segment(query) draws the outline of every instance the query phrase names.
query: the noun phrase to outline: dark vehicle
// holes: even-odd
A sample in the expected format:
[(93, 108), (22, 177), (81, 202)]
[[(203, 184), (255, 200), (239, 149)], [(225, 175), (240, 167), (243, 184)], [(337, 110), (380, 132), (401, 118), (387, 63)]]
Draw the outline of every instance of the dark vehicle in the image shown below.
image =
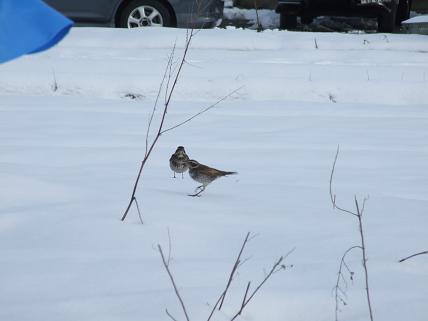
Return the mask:
[(405, 20), (409, 18), (412, 0), (278, 0), (276, 12), (280, 13), (280, 28), (285, 29), (292, 29), (296, 27), (297, 23), (297, 17), (300, 17), (302, 23), (307, 24), (311, 23), (313, 19), (319, 16), (351, 16), (360, 17), (377, 18), (379, 32), (391, 32)]
[(45, 2), (77, 23), (81, 23), (94, 25), (130, 28), (152, 26), (176, 27), (189, 28), (211, 28), (216, 26), (220, 23), (223, 16), (223, 8), (224, 4), (223, 0), (118, 0), (45, 0)]

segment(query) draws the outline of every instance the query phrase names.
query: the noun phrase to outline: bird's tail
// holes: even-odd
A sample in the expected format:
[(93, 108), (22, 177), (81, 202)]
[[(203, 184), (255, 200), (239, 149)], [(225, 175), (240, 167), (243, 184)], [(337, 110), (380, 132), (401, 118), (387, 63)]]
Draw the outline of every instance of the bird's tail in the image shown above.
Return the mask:
[(228, 171), (222, 171), (222, 174), (223, 176), (232, 175), (238, 174), (238, 172)]

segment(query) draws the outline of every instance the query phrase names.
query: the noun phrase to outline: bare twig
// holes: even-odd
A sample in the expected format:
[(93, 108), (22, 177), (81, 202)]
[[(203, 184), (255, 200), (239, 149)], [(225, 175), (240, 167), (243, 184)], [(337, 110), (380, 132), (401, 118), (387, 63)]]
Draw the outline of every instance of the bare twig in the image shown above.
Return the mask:
[[(161, 256), (163, 264), (168, 274), (172, 284), (174, 288), (175, 293), (181, 305), (182, 309), (187, 321), (190, 321), (187, 311), (181, 296), (179, 292), (175, 282), (172, 274), (169, 268), (169, 266), (165, 258), (160, 245), (158, 243), (158, 250)], [(167, 310), (168, 317), (169, 316), (174, 320), (175, 320), (168, 312)]]
[[(269, 272), (265, 277), (259, 284), (247, 299), (248, 292), (247, 291), (245, 292), (244, 299), (239, 310), (231, 319), (231, 321), (235, 320), (241, 314), (243, 310), (259, 290), (272, 275), (276, 272), (282, 269), (284, 269), (283, 265), (280, 263), (283, 261), (284, 257), (281, 256), (274, 264)], [(248, 289), (249, 288), (249, 284), (248, 283), (247, 288)]]
[[(146, 163), (158, 140), (160, 138), (163, 127), (170, 102), (180, 75), (186, 56), (188, 52), (193, 35), (193, 30), (191, 30), (187, 38), (184, 50), (183, 55), (180, 62), (179, 67), (175, 75), (172, 87), (169, 91), (166, 101), (165, 101), (161, 119), (160, 122), (157, 133), (155, 137), (150, 146), (146, 152), (143, 160), (140, 166), (136, 180), (133, 189), (130, 200), (121, 220), (124, 221), (132, 205), (135, 200), (135, 195), (141, 176), (143, 170)], [(170, 64), (172, 62), (172, 58), (169, 61)], [(167, 70), (169, 68), (167, 65)]]
[(143, 224), (142, 216), (141, 213), (139, 205), (137, 200), (135, 197), (134, 202), (135, 202), (138, 214), (141, 224)]
[(164, 73), (163, 77), (161, 81), (153, 107), (152, 112), (150, 116), (146, 133), (145, 146), (145, 156), (147, 156), (149, 144), (148, 141), (151, 127), (159, 99), (163, 87), (168, 73), (168, 71), (173, 62), (174, 53), (176, 49), (176, 43), (174, 43), (174, 45), (168, 58), (167, 64)]
[(241, 257), (245, 247), (248, 242), (252, 237), (250, 233), (251, 232), (248, 232), (244, 240), (237, 257), (235, 261), (228, 279), (225, 289), (224, 289), (214, 305), (207, 319), (207, 321), (209, 321), (214, 314), (214, 313), (217, 308), (218, 305), (220, 310), (222, 306), (227, 292), (233, 280), (234, 275), (241, 264)]
[[(336, 195), (333, 193), (332, 188), (333, 178), (336, 164), (339, 153), (339, 147), (338, 145), (330, 177), (329, 191), (330, 193), (330, 199), (333, 205), (333, 209), (337, 209), (344, 213), (350, 214), (358, 219), (358, 223), (361, 245), (357, 247), (362, 250), (362, 262), (364, 271), (365, 279), (365, 286), (367, 303), (370, 317), (370, 320), (373, 321), (373, 316), (371, 300), (370, 295), (369, 280), (369, 276), (367, 264), (367, 257), (365, 241), (363, 225), (362, 219), (366, 201), (369, 198), (364, 198), (363, 203), (361, 208), (356, 196), (354, 197), (354, 201), (356, 212), (353, 212), (343, 208), (337, 206), (336, 201)], [(336, 321), (337, 321), (338, 303), (338, 297), (336, 294)], [(349, 248), (342, 257), (341, 266), (343, 259), (346, 255), (351, 249), (356, 248), (356, 246)]]
[[(166, 117), (171, 100), (181, 74), (182, 69), (185, 63), (192, 39), (197, 32), (192, 29), (187, 31), (186, 36), (186, 41), (183, 53), (173, 77), (172, 76), (172, 67), (175, 48), (175, 43), (170, 56), (159, 88), (157, 97), (149, 119), (148, 128), (146, 134), (146, 141), (145, 154), (139, 168), (137, 176), (135, 180), (130, 199), (128, 204), (122, 216), (121, 221), (125, 220), (133, 203), (136, 202), (136, 193), (145, 165), (161, 135), (166, 132), (174, 129), (188, 122), (217, 105), (237, 91), (237, 90), (234, 91), (222, 98), (215, 103), (186, 120), (168, 129), (163, 129)], [(166, 81), (166, 86), (165, 99), (160, 121), (156, 134), (152, 142), (149, 145), (149, 136), (157, 104), (163, 87)], [(173, 79), (172, 84), (170, 85), (172, 77)]]
[(218, 100), (214, 103), (203, 109), (189, 118), (173, 126), (163, 130), (161, 133), (162, 134), (177, 128), (189, 122), (195, 118), (206, 112), (219, 104), (225, 100), (230, 97), (244, 87), (242, 86), (232, 91)]
[(354, 249), (361, 249), (361, 246), (353, 246), (344, 252), (344, 253), (341, 258), (338, 273), (335, 287), (333, 289), (335, 293), (335, 305), (336, 303), (335, 312), (335, 320), (338, 321), (339, 305), (340, 301), (341, 302), (346, 305), (346, 301), (340, 296), (340, 293), (344, 296), (346, 297), (346, 293), (341, 286), (340, 284), (341, 279), (344, 284), (345, 288), (347, 288), (347, 283), (345, 278), (343, 274), (343, 267), (347, 268), (346, 269), (350, 274), (352, 280), (353, 274), (353, 273), (349, 268), (345, 261), (346, 255)]
[(244, 249), (248, 241), (250, 236), (250, 232), (248, 232), (245, 238), (240, 250), (237, 258), (233, 266), (232, 271), (229, 277), (226, 287), (221, 296), (222, 298), (220, 302), (218, 310), (221, 310), (222, 306), (228, 290), (233, 280), (233, 277), (235, 273), (240, 265), (241, 261), (241, 259), (240, 259)]
[(59, 89), (58, 83), (56, 77), (55, 71), (53, 70), (52, 69), (53, 81), (53, 82), (51, 86), (52, 91), (55, 92)]
[(167, 309), (165, 309), (165, 311), (168, 317), (170, 317), (173, 321), (177, 321), (177, 319), (173, 317)]
[[(233, 321), (238, 317), (260, 289), (272, 275), (281, 270), (285, 270), (286, 266), (282, 264), (283, 260), (295, 249), (289, 251), (286, 256), (281, 256), (275, 263), (263, 279), (255, 288), (251, 293), (250, 290), (251, 281), (248, 282), (239, 310), (230, 320)], [(227, 293), (237, 271), (240, 265), (242, 254), (251, 237), (251, 235), (248, 231), (233, 266), (226, 285), (224, 289), (214, 305), (206, 321), (210, 321), (217, 309), (220, 310), (224, 302)], [(176, 285), (175, 281), (169, 268), (169, 262), (166, 260), (160, 245), (158, 245), (158, 250), (161, 256), (165, 268), (173, 285), (175, 293), (180, 302), (182, 309), (187, 321), (189, 321), (187, 310)], [(166, 310), (167, 315), (174, 321), (177, 320)]]
[(370, 320), (373, 321), (373, 314), (371, 304), (370, 293), (369, 284), (369, 280), (367, 262), (367, 258), (364, 234), (362, 220), (362, 213), (360, 210), (359, 204), (357, 199), (355, 196), (355, 205), (357, 210), (360, 235), (361, 242), (361, 246), (363, 258), (363, 265), (365, 276), (365, 286), (367, 301), (368, 306), (370, 315)]
[(427, 254), (428, 254), (428, 251), (425, 251), (421, 252), (411, 255), (400, 260), (397, 262), (401, 262), (400, 263), (405, 261), (416, 256)]
[(358, 214), (343, 208), (339, 207), (336, 202), (336, 196), (333, 192), (332, 188), (333, 184), (333, 178), (335, 171), (336, 163), (338, 158), (339, 152), (340, 150), (338, 145), (337, 149), (333, 164), (331, 172), (330, 179), (329, 187), (330, 197), (333, 207), (333, 209), (337, 209), (342, 212), (350, 214), (356, 216), (358, 216)]

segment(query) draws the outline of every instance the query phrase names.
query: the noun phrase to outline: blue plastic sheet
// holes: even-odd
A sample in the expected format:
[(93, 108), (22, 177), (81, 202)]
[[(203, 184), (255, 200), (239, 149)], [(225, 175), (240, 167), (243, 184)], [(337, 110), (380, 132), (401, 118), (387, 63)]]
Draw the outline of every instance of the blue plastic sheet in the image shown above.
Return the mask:
[(8, 61), (23, 55), (43, 51), (57, 44), (68, 32), (72, 26), (73, 22), (56, 11), (40, 0), (0, 0), (0, 63)]

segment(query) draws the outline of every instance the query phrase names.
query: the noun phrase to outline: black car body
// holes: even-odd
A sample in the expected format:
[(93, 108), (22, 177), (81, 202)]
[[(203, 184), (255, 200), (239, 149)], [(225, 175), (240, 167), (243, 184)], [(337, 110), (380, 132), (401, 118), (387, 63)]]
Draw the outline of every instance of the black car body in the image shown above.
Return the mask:
[(223, 16), (223, 8), (224, 4), (223, 0), (113, 0), (45, 0), (45, 2), (77, 23), (81, 23), (93, 25), (120, 27), (129, 27), (160, 26), (190, 28), (210, 28), (214, 27), (220, 23)]
[(296, 19), (299, 15), (302, 23), (310, 23), (315, 17), (322, 16), (349, 16), (377, 18), (378, 22), (378, 30), (381, 32), (392, 32), (396, 26), (409, 17), (412, 0), (278, 0), (278, 4), (276, 10), (280, 15), (280, 27), (284, 29), (290, 29), (295, 27), (297, 23)]

